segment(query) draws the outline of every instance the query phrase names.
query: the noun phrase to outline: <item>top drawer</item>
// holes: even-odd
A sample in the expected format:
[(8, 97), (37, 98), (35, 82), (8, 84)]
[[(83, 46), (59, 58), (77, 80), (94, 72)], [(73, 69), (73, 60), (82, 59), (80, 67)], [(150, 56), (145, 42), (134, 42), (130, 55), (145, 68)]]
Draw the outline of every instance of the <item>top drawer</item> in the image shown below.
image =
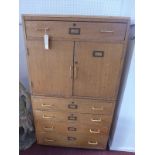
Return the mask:
[(94, 22), (76, 22), (56, 21), (27, 21), (25, 22), (26, 28), (26, 33), (27, 39), (32, 39), (43, 38), (43, 37), (45, 33), (45, 28), (46, 30), (47, 35), (48, 34), (50, 38), (55, 39), (71, 39), (94, 40), (118, 41), (122, 41), (126, 38), (125, 37), (127, 26), (127, 24), (123, 23), (114, 23)]

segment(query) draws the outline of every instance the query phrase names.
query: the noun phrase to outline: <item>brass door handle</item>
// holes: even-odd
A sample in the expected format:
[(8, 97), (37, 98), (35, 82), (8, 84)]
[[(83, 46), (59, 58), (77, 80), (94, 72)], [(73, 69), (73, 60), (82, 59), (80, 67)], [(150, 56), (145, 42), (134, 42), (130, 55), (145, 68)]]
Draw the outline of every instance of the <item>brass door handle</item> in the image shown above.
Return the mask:
[(45, 139), (45, 141), (49, 142), (53, 142), (57, 140), (51, 139)]
[(54, 116), (45, 116), (45, 114), (43, 114), (43, 118), (54, 118)]
[(93, 145), (97, 145), (99, 143), (97, 141), (93, 142), (92, 141), (88, 141), (88, 144)]
[(53, 131), (54, 129), (53, 125), (52, 127), (44, 127), (44, 130), (48, 131), (46, 130), (50, 131)]
[(78, 67), (76, 66), (74, 66), (74, 79), (77, 79), (78, 75)]
[(93, 106), (92, 109), (93, 110), (98, 110), (96, 111), (100, 110), (103, 110), (103, 107), (97, 108)]
[(95, 119), (91, 118), (91, 121), (96, 122), (101, 122), (102, 121), (101, 118), (97, 119)]
[(115, 31), (107, 30), (100, 30), (100, 33), (113, 33)]
[(42, 107), (51, 107), (55, 105), (53, 105), (42, 103), (42, 105), (41, 103)]
[(90, 131), (89, 129), (90, 133), (94, 133), (95, 134), (100, 133), (100, 130), (99, 129), (95, 130), (90, 129)]
[(73, 76), (73, 66), (70, 66), (70, 77), (72, 80)]

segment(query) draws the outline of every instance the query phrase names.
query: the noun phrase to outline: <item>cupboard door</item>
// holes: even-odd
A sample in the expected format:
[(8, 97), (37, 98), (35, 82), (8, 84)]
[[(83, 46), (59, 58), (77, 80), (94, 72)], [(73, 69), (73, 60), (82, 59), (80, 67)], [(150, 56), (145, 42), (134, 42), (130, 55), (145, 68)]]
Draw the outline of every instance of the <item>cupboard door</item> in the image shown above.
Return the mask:
[(37, 41), (27, 41), (28, 53), (28, 59), (30, 78), (32, 83), (31, 88), (32, 94), (36, 95), (40, 95), (65, 96), (71, 96), (72, 94), (72, 77), (73, 53), (73, 42), (69, 41), (53, 41), (49, 43), (51, 48), (47, 51), (44, 47), (43, 41), (39, 40)]
[(73, 95), (76, 96), (92, 97), (97, 98), (112, 99), (116, 99), (116, 89), (118, 85), (119, 81), (120, 74), (121, 68), (121, 60), (123, 52), (123, 45), (118, 43), (119, 44), (102, 43), (98, 42), (76, 42), (75, 48), (74, 65), (74, 88)]

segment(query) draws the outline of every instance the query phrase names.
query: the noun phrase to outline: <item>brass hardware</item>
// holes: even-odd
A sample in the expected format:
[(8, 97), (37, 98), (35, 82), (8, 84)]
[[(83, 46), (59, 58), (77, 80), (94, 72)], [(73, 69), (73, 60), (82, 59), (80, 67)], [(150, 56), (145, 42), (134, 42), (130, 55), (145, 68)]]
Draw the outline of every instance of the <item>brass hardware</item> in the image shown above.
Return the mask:
[(78, 67), (76, 65), (74, 68), (74, 79), (77, 79), (78, 75)]
[(45, 114), (43, 114), (43, 118), (54, 118), (54, 116), (45, 116)]
[(93, 145), (97, 145), (99, 143), (97, 141), (93, 142), (92, 141), (88, 141), (88, 144)]
[(101, 122), (102, 121), (100, 117), (100, 119), (95, 119), (91, 118), (91, 121), (96, 122)]
[(97, 50), (93, 51), (92, 55), (94, 56), (92, 57), (104, 57), (104, 51), (95, 51)]
[(53, 105), (42, 103), (42, 107), (50, 107), (55, 106)]
[(76, 139), (76, 137), (67, 137), (67, 140), (70, 141), (75, 141)]
[(97, 108), (93, 106), (92, 109), (93, 110), (98, 110), (96, 111), (100, 110), (103, 110), (103, 107)]
[(72, 113), (69, 117), (68, 115), (68, 120), (71, 120), (76, 121), (77, 120), (77, 116), (74, 116)]
[(71, 109), (77, 109), (78, 107), (79, 106), (73, 103), (70, 104), (68, 104), (68, 108)]
[(69, 34), (74, 35), (80, 35), (80, 28), (69, 28)]
[(100, 130), (98, 128), (96, 131), (91, 129), (90, 130), (89, 129), (90, 133), (96, 133), (94, 134), (99, 133), (100, 133)]
[(77, 129), (78, 128), (72, 127), (68, 127), (68, 131), (76, 131)]
[(100, 30), (100, 33), (114, 33), (114, 31), (106, 30)]
[(70, 77), (72, 80), (73, 76), (73, 66), (70, 66)]
[(53, 125), (52, 127), (44, 127), (45, 130), (51, 131), (55, 130), (54, 129)]
[(56, 141), (55, 140), (51, 139), (45, 139), (45, 141), (52, 142)]

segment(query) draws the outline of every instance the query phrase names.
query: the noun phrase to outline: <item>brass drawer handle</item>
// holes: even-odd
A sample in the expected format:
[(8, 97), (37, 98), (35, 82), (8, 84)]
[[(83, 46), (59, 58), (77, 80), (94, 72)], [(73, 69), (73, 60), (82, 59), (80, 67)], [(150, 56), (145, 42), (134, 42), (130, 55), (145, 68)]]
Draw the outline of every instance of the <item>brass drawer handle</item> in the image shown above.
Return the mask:
[(88, 144), (93, 145), (97, 145), (98, 144), (97, 140), (96, 142), (88, 141)]
[(103, 110), (103, 107), (97, 108), (93, 106), (92, 109), (93, 110), (98, 110), (96, 111), (100, 110)]
[(52, 127), (44, 127), (44, 130), (53, 131), (54, 129), (53, 125)]
[(90, 131), (89, 129), (90, 133), (96, 133), (94, 134), (100, 133), (100, 130), (99, 129), (95, 131), (95, 130), (90, 129)]
[(106, 30), (100, 30), (100, 33), (114, 33), (114, 31)]
[(91, 118), (91, 121), (96, 122), (101, 122), (102, 121), (101, 118), (97, 119), (95, 119)]
[(43, 118), (54, 118), (56, 116), (47, 116), (44, 114), (43, 113)]
[(51, 139), (45, 139), (45, 141), (49, 142), (53, 142), (57, 140)]
[(42, 103), (41, 106), (44, 107), (51, 107), (55, 105), (53, 105)]

